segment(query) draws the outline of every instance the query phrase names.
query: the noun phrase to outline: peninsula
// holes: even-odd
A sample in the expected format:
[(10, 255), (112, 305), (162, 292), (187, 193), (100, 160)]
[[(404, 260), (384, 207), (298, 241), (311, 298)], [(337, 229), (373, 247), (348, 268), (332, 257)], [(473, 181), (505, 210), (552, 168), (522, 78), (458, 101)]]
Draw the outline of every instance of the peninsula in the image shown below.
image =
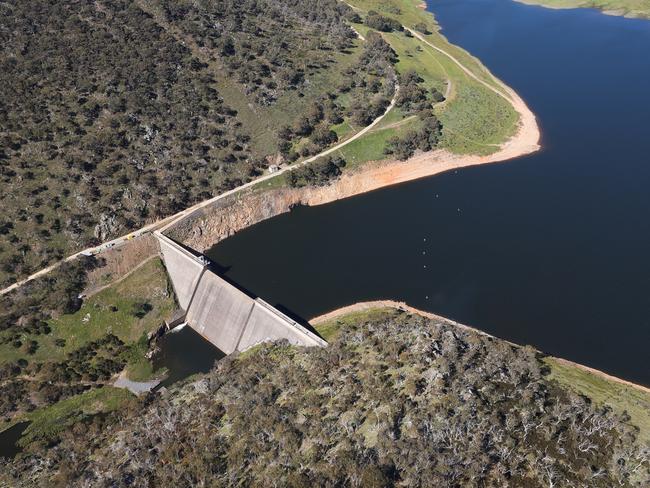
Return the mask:
[(549, 8), (563, 9), (578, 8), (592, 8), (597, 9), (608, 15), (621, 16), (631, 18), (637, 18), (650, 19), (650, 0), (515, 0), (527, 4), (543, 6)]

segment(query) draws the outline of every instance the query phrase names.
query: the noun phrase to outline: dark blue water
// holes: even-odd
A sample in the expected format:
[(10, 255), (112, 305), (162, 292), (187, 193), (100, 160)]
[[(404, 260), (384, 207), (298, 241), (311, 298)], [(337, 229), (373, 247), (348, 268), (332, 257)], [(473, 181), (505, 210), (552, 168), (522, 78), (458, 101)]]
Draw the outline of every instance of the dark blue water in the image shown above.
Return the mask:
[(13, 458), (23, 449), (16, 444), (28, 426), (29, 426), (30, 422), (21, 422), (1, 432), (0, 433), (0, 458)]
[(159, 350), (153, 359), (154, 370), (166, 368), (168, 373), (165, 379), (160, 383), (159, 387), (167, 387), (192, 375), (199, 373), (208, 373), (217, 361), (226, 355), (192, 329), (186, 326), (181, 329), (167, 333), (158, 342)]
[(360, 300), (392, 298), (451, 318), (522, 344), (531, 344), (551, 354), (571, 359), (631, 380), (650, 384), (648, 353), (650, 342), (650, 119), (650, 22), (606, 16), (591, 10), (549, 10), (502, 0), (445, 0), (430, 3), (449, 39), (479, 57), (493, 72), (518, 91), (538, 116), (543, 132), (544, 151), (512, 162), (461, 170), (374, 192), (321, 207), (303, 208), (252, 227), (215, 247), (208, 255), (227, 268), (229, 277), (272, 303), (282, 305), (305, 318)]

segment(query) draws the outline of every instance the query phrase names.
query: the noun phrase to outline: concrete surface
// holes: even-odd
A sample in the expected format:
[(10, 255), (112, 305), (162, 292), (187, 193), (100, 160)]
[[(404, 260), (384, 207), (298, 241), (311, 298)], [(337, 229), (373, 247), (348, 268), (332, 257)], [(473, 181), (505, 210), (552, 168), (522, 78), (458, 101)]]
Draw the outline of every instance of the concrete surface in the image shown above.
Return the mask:
[(164, 263), (171, 281), (179, 304), (183, 311), (187, 312), (201, 275), (205, 271), (206, 266), (200, 259), (169, 238), (158, 232), (153, 233), (157, 237)]
[(226, 354), (236, 351), (243, 351), (262, 342), (284, 339), (295, 345), (323, 347), (327, 345), (325, 341), (259, 298), (254, 298), (248, 295), (210, 270), (202, 259), (163, 234), (156, 232), (164, 262), (176, 293), (179, 304), (185, 312), (184, 321), (205, 338)]

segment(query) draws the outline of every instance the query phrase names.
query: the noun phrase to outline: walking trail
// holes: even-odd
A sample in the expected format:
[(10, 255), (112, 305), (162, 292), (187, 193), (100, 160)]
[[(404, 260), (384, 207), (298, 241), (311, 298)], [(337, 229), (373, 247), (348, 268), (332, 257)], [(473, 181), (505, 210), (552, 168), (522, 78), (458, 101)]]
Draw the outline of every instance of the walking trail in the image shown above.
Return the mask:
[[(453, 154), (443, 149), (417, 155), (405, 162), (383, 161), (358, 171), (343, 176), (336, 186), (344, 191), (336, 193), (346, 196), (365, 192), (385, 186), (433, 175), (452, 169), (507, 160), (531, 153), (539, 149), (540, 132), (534, 115), (516, 92), (494, 77), (492, 78), (499, 89), (477, 76), (450, 53), (428, 41), (417, 31), (406, 28), (416, 38), (429, 47), (449, 58), (468, 76), (508, 101), (519, 114), (520, 121), (517, 133), (502, 145), (500, 150), (487, 156), (463, 155)], [(163, 231), (195, 211), (208, 206), (219, 200), (298, 168), (337, 151), (368, 133), (394, 108), (400, 87), (396, 84), (394, 96), (384, 113), (363, 129), (348, 139), (322, 152), (303, 161), (275, 172), (264, 175), (245, 184), (188, 208), (174, 215), (147, 225), (140, 229), (97, 246), (84, 249), (21, 280), (0, 291), (0, 295), (4, 295), (74, 259), (82, 255), (94, 255), (110, 248), (118, 246), (135, 237), (154, 230)], [(318, 204), (319, 200), (315, 200), (309, 204)]]

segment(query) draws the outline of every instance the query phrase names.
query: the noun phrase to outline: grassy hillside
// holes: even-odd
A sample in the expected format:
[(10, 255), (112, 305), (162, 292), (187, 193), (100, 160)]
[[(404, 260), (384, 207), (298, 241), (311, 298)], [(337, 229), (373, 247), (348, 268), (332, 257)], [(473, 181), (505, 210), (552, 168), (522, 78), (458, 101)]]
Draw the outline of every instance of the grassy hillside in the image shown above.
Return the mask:
[[(404, 158), (416, 151), (440, 147), (459, 153), (491, 153), (516, 130), (517, 116), (506, 100), (471, 78), (447, 57), (414, 37), (405, 27), (421, 31), (427, 41), (454, 56), (484, 82), (500, 90), (500, 85), (477, 60), (439, 35), (433, 16), (420, 8), (414, 0), (356, 0), (351, 6), (335, 0), (252, 0), (242, 3), (234, 0), (105, 2), (49, 0), (45, 3), (30, 1), (0, 5), (0, 31), (3, 39), (0, 63), (0, 174), (4, 191), (0, 197), (4, 212), (0, 222), (0, 285), (5, 285), (80, 249), (128, 232), (257, 177), (273, 162), (290, 163), (318, 153), (324, 148), (351, 136), (383, 113), (393, 95), (395, 79), (414, 70), (421, 79), (419, 91), (429, 93), (429, 107), (399, 107), (384, 123), (337, 155), (353, 165), (389, 156)], [(381, 38), (393, 51), (387, 58), (382, 46), (369, 31), (381, 31)]]
[(81, 486), (89, 480), (110, 487), (131, 479), (140, 486), (234, 486), (512, 486), (647, 486), (650, 470), (642, 435), (633, 419), (578, 394), (560, 383), (534, 349), (520, 347), (441, 321), (386, 309), (341, 318), (324, 325), (321, 330), (332, 341), (328, 348), (295, 348), (282, 344), (266, 344), (238, 357), (223, 359), (212, 373), (133, 409), (92, 436), (68, 434), (53, 448), (39, 450), (0, 466), (0, 481)]
[(556, 381), (566, 388), (588, 397), (597, 405), (605, 405), (611, 408), (619, 414), (629, 415), (631, 423), (640, 429), (639, 440), (650, 445), (650, 394), (629, 385), (612, 380), (608, 378), (565, 361), (547, 357), (545, 361), (550, 367), (551, 372), (550, 378)]
[(0, 3), (0, 179), (3, 191), (0, 197), (0, 285), (5, 285), (79, 249), (115, 237), (245, 182), (261, 173), (270, 164), (265, 156), (278, 154), (278, 130), (304, 112), (343, 78), (343, 72), (358, 60), (359, 42), (343, 20), (350, 8), (334, 0), (253, 0), (242, 3), (233, 0), (113, 2), (88, 0)]
[(650, 19), (650, 0), (516, 0), (523, 3), (561, 9), (576, 8), (594, 8), (602, 11), (607, 14), (635, 18), (641, 18)]
[[(66, 417), (82, 408), (83, 412), (104, 410), (98, 396), (107, 401), (117, 393), (104, 387), (112, 383), (114, 375), (126, 368), (132, 379), (139, 380), (153, 373), (150, 363), (145, 356), (149, 349), (147, 336), (169, 320), (176, 309), (175, 299), (160, 258), (155, 258), (147, 262), (122, 280), (86, 299), (77, 310), (57, 311), (48, 319), (44, 305), (28, 307), (33, 315), (24, 315), (20, 320), (20, 325), (10, 325), (0, 330), (0, 431), (23, 419), (56, 422), (62, 421), (58, 412), (64, 412)], [(8, 310), (21, 297), (9, 296), (4, 303)], [(38, 287), (46, 284), (35, 282), (29, 290), (38, 297)], [(36, 432), (41, 430), (36, 423), (28, 432)], [(104, 393), (94, 393), (98, 389)]]

